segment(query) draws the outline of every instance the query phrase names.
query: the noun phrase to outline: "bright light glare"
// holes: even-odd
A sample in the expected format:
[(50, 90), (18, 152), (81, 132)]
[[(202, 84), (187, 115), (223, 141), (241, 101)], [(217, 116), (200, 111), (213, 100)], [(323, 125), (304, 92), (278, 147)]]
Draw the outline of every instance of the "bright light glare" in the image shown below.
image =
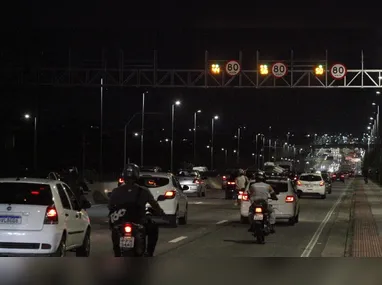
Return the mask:
[(203, 111), (199, 110), (198, 109), (197, 113), (201, 113)]
[(215, 115), (214, 118), (215, 120), (219, 119), (219, 116)]
[(25, 114), (24, 117), (25, 119), (29, 119), (31, 117), (30, 114)]
[(175, 105), (180, 105), (181, 104), (181, 100), (180, 102), (179, 100), (175, 102)]

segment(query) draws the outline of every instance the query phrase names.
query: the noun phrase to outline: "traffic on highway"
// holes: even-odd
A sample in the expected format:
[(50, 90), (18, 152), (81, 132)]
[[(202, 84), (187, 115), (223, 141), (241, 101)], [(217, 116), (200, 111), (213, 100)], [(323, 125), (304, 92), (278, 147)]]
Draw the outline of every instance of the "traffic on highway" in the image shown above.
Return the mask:
[[(48, 173), (45, 178), (22, 177), (0, 179), (0, 190), (3, 194), (0, 198), (0, 255), (5, 256), (76, 256), (80, 257), (95, 256), (113, 256), (113, 248), (118, 247), (122, 256), (145, 256), (154, 242), (154, 248), (148, 256), (229, 257), (306, 257), (332, 256), (344, 250), (347, 238), (331, 230), (343, 199), (351, 191), (353, 180), (361, 174), (360, 163), (363, 152), (359, 149), (335, 148), (311, 149), (306, 157), (303, 169), (297, 169), (297, 163), (287, 160), (275, 162), (265, 162), (260, 168), (252, 167), (246, 169), (234, 168), (219, 172), (209, 171), (206, 166), (191, 166), (172, 173), (164, 171), (159, 167), (130, 167), (101, 194), (105, 200), (101, 203), (89, 202), (94, 184), (82, 182), (80, 196), (67, 177)], [(124, 198), (122, 189), (135, 185), (147, 190), (151, 198), (144, 200), (146, 217), (155, 231), (141, 229), (139, 224), (127, 220), (115, 229), (113, 223), (130, 211), (134, 203), (124, 209), (113, 210), (113, 201)], [(128, 175), (137, 175), (134, 184), (130, 184)], [(117, 233), (117, 244), (111, 233)], [(159, 234), (154, 229), (159, 226)], [(76, 173), (72, 168), (70, 174)], [(161, 210), (158, 214), (155, 207)]]

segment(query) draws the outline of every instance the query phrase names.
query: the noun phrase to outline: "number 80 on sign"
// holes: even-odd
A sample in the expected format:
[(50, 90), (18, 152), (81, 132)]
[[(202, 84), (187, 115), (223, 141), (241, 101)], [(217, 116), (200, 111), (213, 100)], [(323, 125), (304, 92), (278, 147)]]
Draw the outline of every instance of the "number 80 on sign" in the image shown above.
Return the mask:
[(347, 72), (347, 68), (342, 64), (338, 63), (331, 66), (330, 73), (333, 79), (337, 80), (341, 80), (342, 79), (346, 76)]
[(287, 73), (287, 67), (284, 63), (280, 62), (276, 62), (278, 63), (274, 63), (271, 68), (271, 71), (274, 77), (279, 78), (280, 78), (284, 77)]
[(231, 76), (234, 76), (240, 73), (241, 69), (241, 67), (238, 61), (234, 60), (230, 60), (232, 61), (228, 61), (225, 67), (226, 73)]

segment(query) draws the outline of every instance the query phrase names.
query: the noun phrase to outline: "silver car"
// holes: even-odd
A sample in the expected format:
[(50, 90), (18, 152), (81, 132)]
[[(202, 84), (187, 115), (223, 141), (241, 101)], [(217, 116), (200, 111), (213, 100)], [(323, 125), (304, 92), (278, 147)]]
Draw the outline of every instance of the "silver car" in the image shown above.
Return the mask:
[(205, 197), (206, 195), (206, 186), (200, 175), (198, 171), (184, 170), (180, 170), (177, 174), (176, 176), (179, 182), (183, 188), (183, 193), (188, 194), (194, 194), (198, 196), (196, 197)]

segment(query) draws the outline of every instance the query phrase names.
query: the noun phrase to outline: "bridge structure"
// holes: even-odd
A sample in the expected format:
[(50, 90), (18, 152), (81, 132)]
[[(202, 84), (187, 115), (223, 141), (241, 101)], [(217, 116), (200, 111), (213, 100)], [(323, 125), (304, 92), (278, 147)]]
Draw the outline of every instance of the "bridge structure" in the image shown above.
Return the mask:
[(110, 66), (106, 59), (91, 62), (87, 61), (80, 64), (74, 64), (69, 51), (67, 66), (46, 66), (41, 62), (34, 65), (27, 66), (20, 62), (16, 64), (9, 62), (8, 64), (2, 63), (0, 69), (0, 85), (23, 85), (69, 87), (97, 87), (101, 86), (110, 87), (176, 88), (198, 88), (202, 89), (215, 88), (253, 88), (257, 89), (266, 88), (316, 88), (327, 89), (350, 88), (382, 88), (382, 69), (365, 69), (363, 53), (361, 51), (361, 65), (355, 68), (348, 68), (343, 63), (329, 62), (327, 50), (325, 58), (316, 60), (295, 60), (294, 51), (290, 51), (290, 59), (269, 59), (261, 58), (259, 50), (256, 54), (255, 69), (242, 69), (243, 59), (243, 53), (239, 52), (236, 59), (224, 59), (216, 60), (210, 57), (209, 52), (205, 50), (204, 59), (204, 66), (198, 69), (165, 69), (158, 66), (158, 52), (153, 50), (153, 59), (149, 64), (141, 65), (128, 64), (124, 58), (124, 53), (120, 51), (118, 63)]

